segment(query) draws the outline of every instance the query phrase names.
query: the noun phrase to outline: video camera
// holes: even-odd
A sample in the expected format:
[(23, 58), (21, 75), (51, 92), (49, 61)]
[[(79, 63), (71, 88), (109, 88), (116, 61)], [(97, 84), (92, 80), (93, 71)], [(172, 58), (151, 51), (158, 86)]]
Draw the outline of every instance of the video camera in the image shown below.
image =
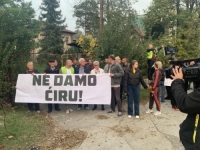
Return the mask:
[[(174, 60), (170, 61), (170, 64), (173, 66), (170, 68), (165, 70), (166, 74), (166, 78), (171, 78), (171, 75), (173, 75), (173, 73), (172, 69), (176, 67), (174, 66), (179, 66), (177, 67), (182, 68), (183, 74), (184, 79), (188, 81), (199, 82), (200, 82), (200, 58), (196, 58), (198, 59), (181, 60), (175, 61)], [(195, 63), (195, 65), (191, 66), (189, 66), (190, 61), (191, 62), (194, 61)]]
[(171, 55), (171, 56), (176, 55), (178, 51), (177, 47), (167, 46), (168, 47), (164, 47), (164, 56)]

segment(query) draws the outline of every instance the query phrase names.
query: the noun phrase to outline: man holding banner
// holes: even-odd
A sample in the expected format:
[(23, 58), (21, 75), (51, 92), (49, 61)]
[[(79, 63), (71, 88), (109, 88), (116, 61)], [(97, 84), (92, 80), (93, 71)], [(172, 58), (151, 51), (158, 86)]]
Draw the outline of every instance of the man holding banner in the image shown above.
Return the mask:
[(110, 73), (111, 81), (111, 110), (107, 113), (111, 113), (115, 112), (115, 100), (117, 101), (118, 111), (118, 116), (122, 116), (122, 104), (120, 98), (120, 87), (121, 79), (124, 74), (124, 72), (120, 64), (116, 63), (115, 61), (115, 57), (114, 55), (110, 55), (108, 58), (109, 62), (108, 73)]
[[(66, 59), (66, 66), (63, 66), (60, 70), (60, 74), (74, 74), (75, 72), (73, 67), (71, 66), (73, 65), (72, 61), (68, 59), (67, 61)], [(71, 110), (69, 106), (71, 105), (67, 104), (66, 104), (66, 114), (68, 114), (74, 110), (72, 108)]]
[[(47, 74), (59, 74), (59, 70), (55, 65), (55, 60), (49, 60), (49, 67), (45, 69), (44, 73)], [(51, 113), (52, 111), (52, 104), (48, 104), (48, 111), (46, 112)], [(59, 104), (55, 104), (54, 107), (55, 105), (55, 110), (58, 111), (62, 110), (59, 108)]]
[[(90, 74), (90, 69), (89, 65), (86, 65), (86, 62), (84, 58), (80, 58), (79, 60), (79, 64), (75, 69), (75, 74)], [(81, 110), (82, 106), (83, 105), (79, 104), (77, 110)], [(89, 108), (87, 104), (85, 104), (84, 107), (85, 109), (89, 110)]]

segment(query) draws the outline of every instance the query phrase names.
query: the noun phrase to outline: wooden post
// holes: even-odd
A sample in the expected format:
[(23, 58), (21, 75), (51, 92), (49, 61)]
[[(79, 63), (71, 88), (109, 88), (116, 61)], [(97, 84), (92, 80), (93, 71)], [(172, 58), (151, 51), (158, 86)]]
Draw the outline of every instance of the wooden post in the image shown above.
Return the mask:
[(102, 34), (103, 26), (103, 8), (104, 0), (100, 0), (100, 36)]

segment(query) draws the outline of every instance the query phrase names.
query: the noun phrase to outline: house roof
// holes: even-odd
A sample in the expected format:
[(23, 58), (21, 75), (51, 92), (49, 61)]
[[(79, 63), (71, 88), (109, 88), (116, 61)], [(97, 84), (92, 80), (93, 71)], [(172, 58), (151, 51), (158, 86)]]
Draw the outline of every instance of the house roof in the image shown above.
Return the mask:
[(67, 29), (63, 29), (62, 32), (72, 34), (76, 34), (76, 33)]

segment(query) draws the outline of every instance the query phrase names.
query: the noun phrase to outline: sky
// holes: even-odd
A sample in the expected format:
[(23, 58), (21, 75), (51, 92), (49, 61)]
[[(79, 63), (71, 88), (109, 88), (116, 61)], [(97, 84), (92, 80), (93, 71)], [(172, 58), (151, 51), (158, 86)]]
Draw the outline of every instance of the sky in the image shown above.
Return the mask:
[[(73, 8), (74, 4), (77, 4), (79, 0), (60, 0), (60, 8), (62, 12), (63, 17), (67, 18), (66, 19), (67, 29), (73, 31), (75, 31), (76, 27), (76, 19), (77, 18), (73, 17)], [(150, 4), (152, 0), (137, 0), (138, 2), (137, 1), (134, 5), (133, 3), (133, 8), (139, 13), (137, 14), (142, 14), (144, 13), (143, 10), (147, 9)], [(42, 2), (42, 0), (23, 0), (26, 2), (32, 2), (32, 6), (35, 10), (36, 14), (36, 17), (37, 19), (41, 11), (39, 8)]]

